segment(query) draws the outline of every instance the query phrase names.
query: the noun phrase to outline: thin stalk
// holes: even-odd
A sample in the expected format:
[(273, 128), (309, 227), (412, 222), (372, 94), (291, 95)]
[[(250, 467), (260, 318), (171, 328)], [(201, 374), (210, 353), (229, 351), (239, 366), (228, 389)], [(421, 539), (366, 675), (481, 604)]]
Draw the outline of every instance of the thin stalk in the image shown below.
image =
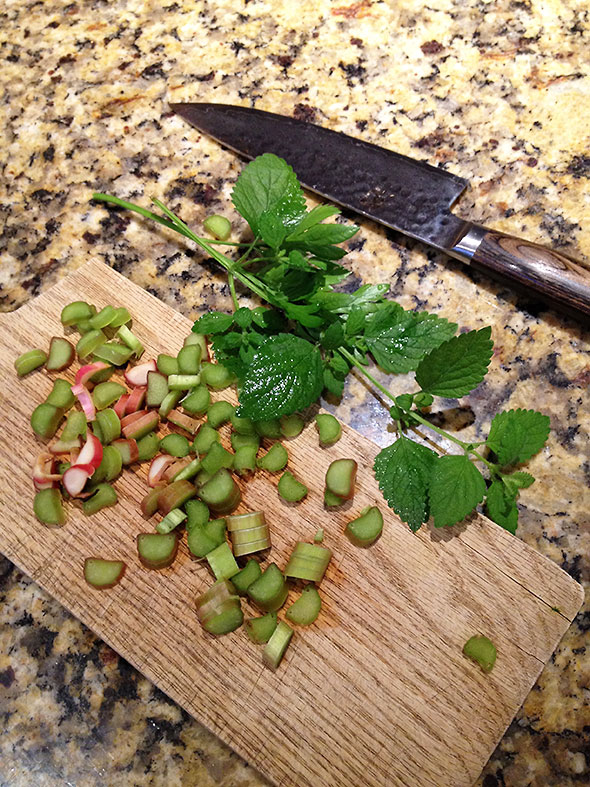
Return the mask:
[(234, 308), (234, 311), (237, 311), (239, 307), (239, 304), (236, 292), (235, 283), (235, 279), (233, 274), (228, 272), (228, 282), (231, 296)]

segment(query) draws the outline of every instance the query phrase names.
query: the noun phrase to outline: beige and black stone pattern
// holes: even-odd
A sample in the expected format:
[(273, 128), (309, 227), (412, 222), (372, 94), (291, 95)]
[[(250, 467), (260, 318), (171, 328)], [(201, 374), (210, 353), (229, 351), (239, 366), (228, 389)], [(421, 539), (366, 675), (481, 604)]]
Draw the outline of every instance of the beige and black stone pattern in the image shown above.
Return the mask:
[[(176, 237), (124, 212), (108, 210), (90, 200), (93, 191), (105, 191), (146, 204), (156, 195), (197, 229), (210, 213), (225, 213), (243, 230), (230, 205), (231, 186), (244, 163), (170, 113), (168, 101), (195, 100), (235, 103), (287, 114), (355, 135), (467, 177), (470, 185), (456, 209), (468, 218), (590, 260), (590, 16), (582, 0), (509, 1), (449, 0), (428, 4), (412, 0), (273, 0), (5, 0), (0, 11), (1, 108), (0, 183), (0, 309), (11, 312), (93, 257), (102, 260), (192, 319), (210, 307), (229, 308), (229, 294), (223, 278), (200, 253)], [(266, 783), (258, 774), (144, 679), (6, 560), (0, 558), (0, 786), (185, 785), (249, 787)], [(522, 494), (520, 536), (588, 587), (590, 543), (589, 333), (580, 326), (425, 247), (365, 221), (349, 246), (350, 287), (366, 282), (389, 282), (391, 296), (408, 308), (429, 309), (468, 328), (492, 324), (495, 352), (487, 381), (465, 400), (450, 403), (434, 417), (474, 438), (486, 434), (492, 414), (502, 408), (535, 406), (551, 416), (552, 432), (546, 448), (529, 464), (538, 481)], [(578, 787), (590, 781), (590, 607), (585, 604), (477, 782), (480, 787)], [(326, 405), (382, 446), (392, 441), (385, 410), (366, 387), (353, 377), (341, 402)], [(393, 390), (403, 390), (406, 380), (393, 380)]]

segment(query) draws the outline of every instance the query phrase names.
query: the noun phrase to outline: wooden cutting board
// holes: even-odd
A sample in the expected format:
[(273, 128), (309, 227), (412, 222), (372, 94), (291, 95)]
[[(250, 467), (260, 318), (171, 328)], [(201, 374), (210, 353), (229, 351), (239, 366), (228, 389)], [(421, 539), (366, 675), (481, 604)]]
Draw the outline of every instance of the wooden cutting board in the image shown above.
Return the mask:
[[(337, 445), (320, 450), (314, 426), (309, 425), (298, 438), (288, 441), (291, 469), (311, 488), (308, 500), (293, 506), (279, 500), (275, 478), (261, 472), (244, 487), (242, 510), (264, 509), (273, 535), (272, 559), (282, 566), (297, 539), (311, 540), (319, 526), (335, 555), (321, 588), (324, 607), (316, 625), (296, 631), (281, 668), (274, 674), (262, 665), (261, 648), (250, 642), (242, 629), (219, 639), (205, 634), (197, 622), (193, 599), (213, 582), (205, 566), (190, 557), (183, 543), (176, 564), (160, 573), (144, 569), (136, 559), (135, 534), (154, 528), (139, 515), (138, 504), (146, 489), (145, 468), (128, 469), (116, 483), (120, 504), (88, 519), (70, 503), (66, 526), (51, 529), (38, 523), (32, 513), (31, 466), (43, 443), (32, 435), (29, 425), (30, 412), (49, 392), (54, 375), (41, 370), (18, 381), (12, 364), (16, 356), (30, 347), (47, 347), (51, 335), (63, 335), (59, 317), (62, 306), (73, 300), (127, 306), (134, 316), (134, 330), (146, 346), (145, 360), (160, 352), (177, 352), (192, 323), (100, 262), (91, 262), (15, 313), (0, 315), (1, 418), (0, 423), (0, 550), (154, 683), (278, 785), (329, 787), (342, 785), (459, 786), (473, 783), (582, 603), (582, 588), (554, 564), (483, 517), (476, 516), (466, 526), (437, 532), (425, 527), (415, 536), (385, 507), (370, 469), (378, 448), (348, 427)], [(325, 468), (336, 457), (352, 457), (360, 464), (356, 498), (336, 512), (324, 512), (322, 502)], [(384, 536), (368, 551), (353, 547), (343, 535), (343, 526), (365, 506), (377, 502), (385, 513)], [(109, 591), (90, 590), (82, 578), (83, 558), (93, 555), (127, 560), (128, 569), (121, 583)], [(489, 675), (461, 655), (464, 642), (475, 633), (486, 633), (498, 647), (498, 663)]]

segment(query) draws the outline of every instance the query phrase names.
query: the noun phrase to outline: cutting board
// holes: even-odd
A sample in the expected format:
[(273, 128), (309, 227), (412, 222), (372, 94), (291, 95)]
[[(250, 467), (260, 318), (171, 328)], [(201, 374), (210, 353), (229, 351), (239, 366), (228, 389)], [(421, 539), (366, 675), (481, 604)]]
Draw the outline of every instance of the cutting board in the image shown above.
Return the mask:
[[(29, 424), (30, 411), (48, 394), (54, 376), (41, 369), (18, 381), (13, 368), (13, 358), (30, 347), (47, 347), (51, 335), (62, 335), (59, 312), (71, 300), (127, 306), (134, 316), (134, 330), (146, 347), (145, 360), (161, 352), (176, 353), (191, 327), (191, 322), (101, 263), (91, 262), (15, 313), (0, 315), (1, 416), (0, 427), (0, 550), (141, 672), (276, 784), (321, 787), (369, 785), (456, 786), (472, 785), (582, 603), (582, 588), (552, 562), (483, 517), (474, 516), (466, 525), (438, 532), (426, 527), (414, 535), (385, 507), (370, 469), (378, 447), (345, 426), (341, 441), (328, 449), (319, 449), (316, 430), (310, 423), (298, 438), (287, 441), (290, 468), (311, 488), (308, 499), (297, 505), (281, 502), (276, 491), (277, 477), (261, 472), (244, 487), (240, 511), (264, 509), (274, 542), (270, 559), (282, 566), (297, 540), (311, 540), (320, 526), (334, 557), (321, 587), (324, 609), (313, 627), (298, 629), (276, 674), (262, 665), (261, 648), (250, 642), (242, 629), (218, 639), (204, 633), (197, 622), (194, 601), (213, 581), (204, 564), (191, 558), (183, 543), (174, 566), (159, 572), (143, 569), (136, 556), (135, 534), (154, 528), (139, 515), (138, 504), (147, 489), (145, 467), (129, 468), (115, 484), (121, 502), (89, 519), (69, 503), (67, 524), (60, 528), (44, 527), (32, 515), (31, 465), (44, 444), (32, 435)], [(353, 457), (360, 465), (355, 499), (336, 511), (325, 511), (322, 504), (325, 470), (336, 457)], [(355, 548), (343, 534), (344, 525), (366, 505), (378, 503), (386, 516), (383, 537), (370, 549)], [(128, 567), (121, 584), (108, 591), (90, 590), (81, 576), (85, 556), (125, 559)], [(498, 648), (497, 665), (488, 675), (461, 655), (464, 642), (477, 632), (489, 636)]]

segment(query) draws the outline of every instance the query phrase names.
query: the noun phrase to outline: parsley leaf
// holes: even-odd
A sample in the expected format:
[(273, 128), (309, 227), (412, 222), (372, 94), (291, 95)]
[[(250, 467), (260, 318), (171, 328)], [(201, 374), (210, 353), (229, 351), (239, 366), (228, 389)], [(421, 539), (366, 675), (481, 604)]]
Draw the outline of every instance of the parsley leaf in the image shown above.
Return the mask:
[(332, 216), (340, 214), (340, 210), (335, 206), (329, 205), (318, 205), (313, 208), (302, 217), (294, 226), (291, 232), (287, 237), (287, 241), (294, 241), (306, 230)]
[(341, 321), (335, 321), (328, 325), (328, 326), (324, 331), (321, 338), (321, 343), (324, 348), (328, 350), (334, 350), (343, 345), (344, 343), (344, 330)]
[(215, 311), (210, 311), (198, 319), (194, 324), (192, 330), (193, 332), (204, 335), (212, 335), (225, 332), (231, 327), (234, 319), (233, 315)]
[(533, 410), (518, 409), (501, 412), (494, 417), (486, 444), (496, 454), (501, 465), (517, 464), (528, 460), (542, 448), (548, 436), (550, 428), (550, 421), (549, 417)]
[(496, 523), (513, 534), (517, 531), (518, 509), (515, 501), (515, 497), (509, 493), (501, 481), (493, 481), (487, 491), (485, 507), (486, 514)]
[(266, 216), (263, 223), (266, 232), (274, 232), (275, 224), (268, 216), (275, 215), (284, 227), (296, 226), (306, 208), (305, 198), (296, 176), (291, 167), (283, 160), (271, 153), (265, 153), (248, 164), (239, 176), (232, 192), (232, 200), (236, 209), (248, 223), (255, 235), (261, 234), (260, 220), (262, 216)]
[(295, 247), (315, 255), (325, 260), (337, 260), (345, 256), (346, 251), (335, 245), (350, 239), (360, 229), (355, 225), (333, 224), (316, 224), (302, 232), (298, 232), (288, 238), (285, 242), (286, 249)]
[(491, 357), (493, 348), (490, 326), (477, 331), (471, 331), (445, 341), (422, 360), (416, 371), (416, 379), (423, 391), (448, 398), (457, 398), (465, 395), (474, 389), (484, 379)]
[(265, 340), (258, 349), (246, 373), (240, 392), (240, 415), (257, 420), (269, 420), (304, 409), (319, 397), (323, 388), (323, 367), (320, 352), (312, 343), (291, 334), (279, 334)]
[(382, 369), (391, 373), (406, 373), (416, 369), (423, 358), (431, 351), (453, 336), (458, 326), (446, 320), (424, 312), (416, 313), (405, 311), (398, 303), (389, 303), (386, 308), (378, 310), (367, 320), (364, 333), (368, 350)]
[(432, 468), (437, 460), (437, 455), (430, 449), (405, 437), (400, 437), (396, 442), (382, 450), (377, 456), (374, 463), (374, 472), (385, 499), (402, 520), (415, 532), (428, 519), (429, 513), (427, 492)]
[(389, 289), (389, 284), (377, 284), (375, 285), (363, 285), (352, 293), (336, 292), (328, 288), (320, 290), (315, 294), (312, 301), (326, 311), (341, 314), (348, 314), (354, 307), (366, 304), (371, 304), (382, 299)]
[(446, 455), (438, 458), (433, 465), (429, 488), (429, 499), (435, 527), (449, 526), (461, 521), (482, 501), (486, 491), (486, 486), (483, 476), (466, 455)]

